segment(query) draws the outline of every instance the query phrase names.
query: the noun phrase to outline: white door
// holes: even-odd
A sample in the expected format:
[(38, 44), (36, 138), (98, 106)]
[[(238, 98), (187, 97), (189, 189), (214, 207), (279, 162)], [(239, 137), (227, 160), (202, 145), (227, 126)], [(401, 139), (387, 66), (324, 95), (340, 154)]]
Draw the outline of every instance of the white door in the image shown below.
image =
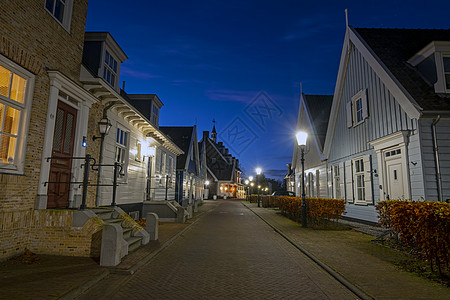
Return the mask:
[(387, 192), (386, 197), (387, 199), (396, 200), (401, 198), (405, 198), (405, 186), (404, 175), (402, 169), (402, 163), (401, 156), (399, 156), (394, 159), (386, 160), (387, 184)]

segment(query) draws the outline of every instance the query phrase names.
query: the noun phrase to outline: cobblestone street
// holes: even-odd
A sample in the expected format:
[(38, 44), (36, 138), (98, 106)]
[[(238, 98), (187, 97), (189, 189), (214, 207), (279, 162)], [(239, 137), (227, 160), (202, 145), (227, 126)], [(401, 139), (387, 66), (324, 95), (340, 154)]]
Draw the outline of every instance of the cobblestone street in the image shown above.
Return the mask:
[(79, 298), (88, 299), (96, 298), (120, 299), (132, 298), (137, 299), (209, 299), (213, 298), (280, 299), (356, 299), (355, 295), (313, 263), (274, 231), (238, 201), (220, 201), (214, 209), (204, 216), (170, 246), (160, 253), (133, 275), (111, 275)]

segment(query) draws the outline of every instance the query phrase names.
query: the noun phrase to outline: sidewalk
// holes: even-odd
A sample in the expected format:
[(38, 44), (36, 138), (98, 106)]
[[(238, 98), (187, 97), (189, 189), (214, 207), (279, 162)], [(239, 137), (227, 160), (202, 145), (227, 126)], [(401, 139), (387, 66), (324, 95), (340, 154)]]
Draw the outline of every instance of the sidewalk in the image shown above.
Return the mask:
[(199, 212), (194, 214), (194, 218), (188, 220), (185, 224), (173, 223), (160, 223), (159, 230), (159, 240), (151, 242), (126, 256), (118, 266), (111, 268), (102, 267), (93, 258), (40, 255), (23, 256), (0, 263), (0, 299), (57, 299), (64, 296), (71, 298), (102, 279), (111, 273), (130, 274), (134, 273), (144, 262), (148, 260), (156, 253), (171, 243), (171, 241), (179, 235), (197, 220), (201, 215), (214, 207), (216, 203), (212, 201), (206, 201), (203, 205), (199, 207)]
[[(338, 231), (305, 229), (298, 224), (280, 215), (275, 209), (258, 208), (255, 203), (242, 203), (268, 223), (280, 231), (297, 245), (339, 274), (348, 281), (374, 299), (450, 299), (450, 289), (407, 272), (399, 270), (393, 265), (393, 261), (403, 259), (405, 255), (396, 251), (369, 242), (375, 237), (355, 230), (369, 231), (373, 233), (379, 233), (380, 229), (365, 225), (360, 225), (354, 230)], [(349, 225), (353, 222), (345, 222)]]

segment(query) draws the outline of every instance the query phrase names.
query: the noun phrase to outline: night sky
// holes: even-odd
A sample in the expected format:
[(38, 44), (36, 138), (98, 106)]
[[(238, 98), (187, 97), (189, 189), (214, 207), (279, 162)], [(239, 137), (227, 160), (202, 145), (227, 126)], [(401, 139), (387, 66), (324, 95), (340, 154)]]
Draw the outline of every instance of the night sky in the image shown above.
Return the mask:
[(148, 1), (90, 0), (89, 4), (86, 31), (109, 31), (129, 58), (122, 64), (120, 81), (126, 81), (126, 93), (156, 93), (164, 104), (160, 112), (160, 126), (191, 126), (197, 123), (199, 139), (203, 130), (211, 131), (214, 118), (220, 139), (230, 148), (233, 155), (239, 158), (246, 176), (254, 174), (254, 169), (260, 165), (267, 177), (282, 179), (286, 171), (286, 163), (291, 163), (301, 83), (305, 94), (333, 94), (345, 31), (345, 8), (349, 9), (349, 24), (355, 27), (390, 28), (450, 28), (450, 1), (253, 1)]

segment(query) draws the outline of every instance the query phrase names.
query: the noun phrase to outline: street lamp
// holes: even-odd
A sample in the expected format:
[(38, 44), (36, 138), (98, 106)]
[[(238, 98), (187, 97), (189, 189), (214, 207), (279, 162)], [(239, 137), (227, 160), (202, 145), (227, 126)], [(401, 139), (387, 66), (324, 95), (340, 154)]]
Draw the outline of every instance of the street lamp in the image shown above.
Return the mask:
[[(259, 175), (262, 173), (262, 169), (259, 167), (258, 166), (255, 170), (256, 174), (256, 178), (257, 184), (258, 184)], [(258, 185), (258, 196), (256, 197), (258, 197), (257, 202), (259, 208), (260, 206), (260, 185)]]
[(208, 187), (210, 183), (209, 180), (207, 180), (203, 183), (205, 184), (204, 193), (204, 197), (202, 198), (207, 199), (208, 199), (209, 195), (209, 191)]
[(305, 228), (307, 227), (306, 212), (306, 203), (305, 186), (305, 182), (304, 159), (307, 137), (308, 136), (306, 132), (302, 131), (298, 131), (296, 134), (297, 143), (300, 148), (301, 152), (302, 177), (301, 181), (302, 183), (302, 205), (301, 203), (302, 209), (302, 227)]
[(99, 206), (100, 188), (102, 172), (103, 157), (104, 143), (104, 139), (105, 137), (109, 132), (112, 125), (104, 111), (104, 113), (103, 117), (98, 123), (98, 128), (100, 133), (100, 137), (93, 136), (93, 141), (94, 141), (99, 138), (101, 139), (100, 145), (99, 160), (98, 168), (97, 173), (97, 181), (96, 194), (96, 198), (95, 202), (96, 206)]

